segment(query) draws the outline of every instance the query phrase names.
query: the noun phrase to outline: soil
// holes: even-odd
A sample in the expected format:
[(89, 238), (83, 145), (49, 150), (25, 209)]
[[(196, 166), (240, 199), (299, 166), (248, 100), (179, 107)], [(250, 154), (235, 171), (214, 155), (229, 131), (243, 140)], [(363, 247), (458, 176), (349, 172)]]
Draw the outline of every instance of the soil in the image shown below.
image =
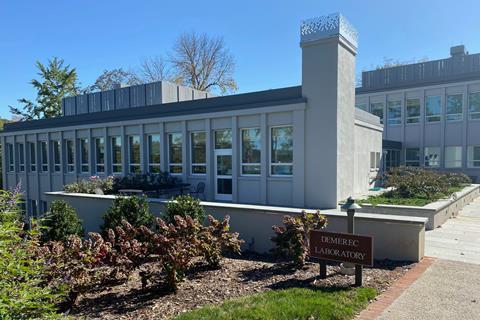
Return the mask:
[[(311, 262), (299, 269), (285, 262), (273, 260), (270, 256), (248, 255), (237, 258), (225, 258), (222, 264), (222, 268), (217, 270), (208, 270), (199, 264), (192, 268), (176, 293), (168, 292), (161, 287), (151, 285), (143, 289), (138, 274), (133, 275), (128, 282), (99, 291), (86, 294), (80, 298), (78, 304), (72, 311), (71, 315), (84, 319), (169, 319), (183, 312), (209, 304), (217, 304), (227, 299), (249, 295), (269, 290), (283, 289), (293, 287), (348, 287), (354, 283), (354, 276), (346, 276), (339, 273), (340, 268), (338, 264), (329, 265), (327, 269), (327, 279), (319, 279), (319, 264)], [(409, 263), (385, 261), (376, 261), (374, 268), (364, 268), (363, 279), (363, 286), (375, 288), (380, 293), (384, 291), (414, 265)]]

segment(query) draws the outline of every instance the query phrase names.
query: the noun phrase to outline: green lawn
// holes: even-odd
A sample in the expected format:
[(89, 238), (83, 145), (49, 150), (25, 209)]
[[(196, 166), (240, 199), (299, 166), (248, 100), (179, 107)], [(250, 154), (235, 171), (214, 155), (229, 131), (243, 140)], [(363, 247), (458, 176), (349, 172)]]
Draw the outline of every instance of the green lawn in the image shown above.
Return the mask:
[(246, 297), (229, 300), (220, 305), (208, 306), (182, 314), (174, 319), (178, 320), (221, 319), (225, 320), (230, 319), (265, 319), (278, 320), (305, 319), (340, 320), (353, 319), (354, 315), (368, 305), (369, 300), (373, 299), (376, 295), (375, 289), (369, 288), (345, 289), (320, 289), (316, 290), (303, 288), (294, 288), (282, 290), (270, 291)]

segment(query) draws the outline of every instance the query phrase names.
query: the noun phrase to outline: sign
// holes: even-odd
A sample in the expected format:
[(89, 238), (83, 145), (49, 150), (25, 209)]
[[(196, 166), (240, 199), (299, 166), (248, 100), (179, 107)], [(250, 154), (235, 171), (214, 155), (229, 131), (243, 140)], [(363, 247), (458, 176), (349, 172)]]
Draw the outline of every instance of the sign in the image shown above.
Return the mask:
[(337, 233), (321, 231), (310, 231), (310, 256), (325, 260), (329, 260), (347, 262), (360, 265), (373, 266), (373, 237), (369, 236), (343, 233)]

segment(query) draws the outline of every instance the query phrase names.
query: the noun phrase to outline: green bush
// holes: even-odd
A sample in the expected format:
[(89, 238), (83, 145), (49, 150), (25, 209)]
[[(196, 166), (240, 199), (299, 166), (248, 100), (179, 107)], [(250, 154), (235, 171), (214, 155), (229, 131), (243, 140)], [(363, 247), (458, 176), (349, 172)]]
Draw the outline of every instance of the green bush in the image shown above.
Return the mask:
[(20, 216), (18, 209), (14, 209), (17, 198), (14, 194), (2, 190), (0, 194), (0, 214), (3, 218), (8, 215), (9, 219), (3, 219), (0, 223), (0, 319), (40, 319), (57, 317), (56, 306), (63, 298), (63, 293), (59, 291), (54, 292), (50, 287), (45, 285), (43, 277), (45, 270), (45, 262), (41, 257), (39, 250), (39, 232), (37, 224), (32, 224), (32, 229), (28, 231), (23, 231), (23, 223), (17, 219), (13, 219), (12, 210), (16, 210), (16, 215)]
[(153, 215), (149, 211), (149, 205), (146, 197), (130, 196), (117, 196), (112, 205), (103, 216), (104, 223), (101, 227), (104, 234), (109, 229), (114, 229), (118, 226), (122, 226), (122, 220), (126, 220), (130, 224), (135, 227), (146, 226), (151, 226), (154, 219)]
[(83, 237), (84, 233), (81, 220), (79, 219), (75, 209), (66, 202), (62, 200), (57, 200), (52, 202), (49, 210), (41, 221), (40, 223), (42, 227), (42, 241), (46, 242), (49, 241), (66, 241), (70, 235), (75, 235)]
[(465, 174), (463, 173), (450, 173), (452, 172), (443, 174), (443, 179), (446, 184), (451, 188), (459, 188), (463, 187), (472, 183), (471, 179)]
[(173, 222), (174, 216), (180, 216), (184, 218), (189, 216), (203, 224), (206, 214), (204, 209), (200, 204), (200, 200), (189, 195), (180, 195), (175, 198), (171, 201), (167, 203), (166, 207), (166, 211), (164, 217), (167, 222)]
[(100, 189), (103, 194), (109, 194), (113, 193), (114, 178), (111, 176), (105, 177), (107, 178), (102, 178), (98, 176), (93, 176), (86, 180), (84, 179), (74, 183), (69, 184), (64, 186), (64, 191), (70, 193), (77, 193), (96, 194)]

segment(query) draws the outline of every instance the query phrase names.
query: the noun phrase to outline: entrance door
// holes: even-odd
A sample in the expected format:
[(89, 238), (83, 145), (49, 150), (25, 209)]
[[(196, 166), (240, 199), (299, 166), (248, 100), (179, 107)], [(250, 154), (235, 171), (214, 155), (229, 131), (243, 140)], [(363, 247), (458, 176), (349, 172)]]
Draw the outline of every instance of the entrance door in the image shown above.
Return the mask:
[(215, 200), (232, 201), (232, 149), (220, 149), (215, 151)]

